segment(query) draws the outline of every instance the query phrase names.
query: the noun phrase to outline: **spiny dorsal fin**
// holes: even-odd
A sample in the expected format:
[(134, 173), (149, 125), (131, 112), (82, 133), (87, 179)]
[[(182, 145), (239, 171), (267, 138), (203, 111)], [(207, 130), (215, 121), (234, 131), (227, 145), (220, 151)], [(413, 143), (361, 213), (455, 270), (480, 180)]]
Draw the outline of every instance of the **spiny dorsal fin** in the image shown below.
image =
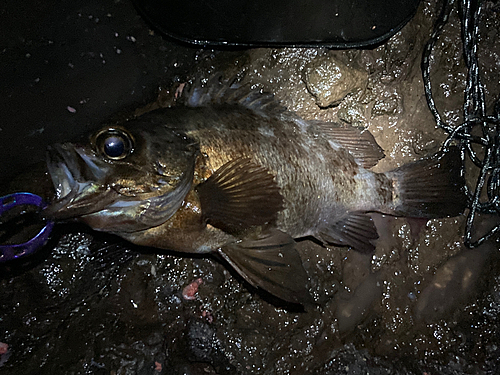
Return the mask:
[(373, 136), (368, 130), (362, 130), (352, 127), (343, 127), (338, 124), (318, 121), (310, 121), (311, 124), (318, 129), (319, 134), (321, 134), (331, 141), (336, 142), (352, 154), (356, 160), (360, 162), (363, 167), (367, 169), (374, 166), (385, 156), (382, 148), (378, 145)]
[(266, 291), (283, 300), (304, 305), (312, 304), (314, 302), (307, 288), (308, 278), (299, 255), (295, 247), (295, 241), (287, 234), (276, 229), (269, 229), (263, 232), (255, 233), (238, 242), (228, 244), (219, 250), (219, 254), (248, 282), (255, 287), (259, 287)]
[(238, 76), (234, 76), (230, 78), (225, 78), (221, 72), (210, 75), (209, 78), (198, 76), (192, 79), (183, 86), (182, 90), (177, 99), (177, 103), (190, 107), (202, 107), (212, 105), (230, 104), (243, 106), (265, 116), (276, 116), (280, 113), (286, 110), (274, 97), (272, 93), (265, 93), (258, 90), (252, 89), (249, 85), (241, 84), (242, 77)]
[(283, 207), (283, 200), (278, 186), (274, 180), (274, 176), (265, 168), (257, 165), (247, 158), (243, 158), (228, 162), (212, 174), (209, 179), (197, 186), (197, 190), (201, 204), (202, 213), (209, 224), (232, 234), (241, 233), (249, 228), (271, 224), (276, 220), (277, 214)]

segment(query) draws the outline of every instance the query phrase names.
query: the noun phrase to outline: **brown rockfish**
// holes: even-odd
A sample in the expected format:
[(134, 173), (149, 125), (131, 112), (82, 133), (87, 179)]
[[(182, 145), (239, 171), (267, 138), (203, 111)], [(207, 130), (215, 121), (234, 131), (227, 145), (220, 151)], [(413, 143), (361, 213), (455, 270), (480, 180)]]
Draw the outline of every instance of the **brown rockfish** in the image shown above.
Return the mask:
[(77, 219), (97, 230), (116, 234), (136, 244), (189, 253), (217, 253), (249, 283), (289, 302), (304, 303), (311, 300), (307, 288), (307, 276), (295, 246), (294, 238), (311, 236), (325, 244), (349, 246), (359, 251), (371, 252), (379, 235), (368, 212), (378, 212), (392, 215), (429, 218), (459, 215), (464, 210), (466, 202), (460, 170), (460, 158), (456, 150), (409, 164), (387, 173), (375, 173), (369, 170), (385, 155), (369, 132), (332, 123), (305, 120), (277, 104), (271, 95), (251, 91), (215, 76), (205, 86), (196, 82), (186, 86), (173, 107), (154, 110), (118, 123), (108, 123), (90, 137), (86, 143), (69, 143), (53, 145), (48, 152), (48, 168), (58, 196), (46, 210), (47, 216), (57, 220)]

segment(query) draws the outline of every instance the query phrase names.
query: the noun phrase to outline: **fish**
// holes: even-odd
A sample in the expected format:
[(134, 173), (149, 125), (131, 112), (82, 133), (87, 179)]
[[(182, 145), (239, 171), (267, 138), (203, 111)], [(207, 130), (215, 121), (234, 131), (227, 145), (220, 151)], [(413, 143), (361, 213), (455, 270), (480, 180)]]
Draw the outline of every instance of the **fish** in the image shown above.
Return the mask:
[(182, 253), (215, 254), (226, 266), (231, 268), (253, 287), (289, 303), (306, 305), (314, 302), (307, 287), (309, 280), (296, 246), (296, 239), (310, 237), (326, 246), (345, 246), (364, 253), (373, 252), (378, 234), (370, 213), (374, 212), (397, 216), (432, 218), (461, 215), (467, 204), (458, 147), (452, 147), (437, 154), (402, 166), (386, 173), (377, 173), (371, 170), (385, 154), (369, 131), (331, 122), (304, 119), (283, 106), (271, 94), (249, 89), (236, 78), (226, 79), (221, 73), (208, 79), (194, 79), (179, 88), (173, 105), (123, 119), (106, 122), (85, 140), (52, 145), (47, 152), (47, 168), (57, 193), (43, 213), (50, 220), (83, 222), (95, 230), (115, 234), (135, 244)]

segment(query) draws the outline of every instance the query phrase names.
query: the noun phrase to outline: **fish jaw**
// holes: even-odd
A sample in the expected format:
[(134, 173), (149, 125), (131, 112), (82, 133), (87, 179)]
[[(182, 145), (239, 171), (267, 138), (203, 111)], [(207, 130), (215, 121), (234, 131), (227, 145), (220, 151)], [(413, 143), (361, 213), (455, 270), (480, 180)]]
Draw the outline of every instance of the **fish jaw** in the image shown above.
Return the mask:
[(68, 143), (66, 144), (57, 144), (49, 148), (47, 155), (47, 166), (56, 191), (56, 198), (44, 211), (45, 216), (53, 220), (61, 221), (75, 219), (85, 222), (94, 229), (107, 232), (115, 233), (140, 231), (163, 224), (172, 217), (179, 208), (192, 186), (194, 167), (184, 173), (179, 180), (178, 184), (173, 189), (167, 186), (156, 195), (146, 194), (127, 195), (121, 194), (112, 182), (107, 182), (108, 177), (112, 174), (112, 166), (87, 149)]
[(54, 201), (45, 209), (44, 214), (49, 218), (56, 220), (65, 220), (96, 212), (101, 210), (113, 201), (112, 192), (102, 186), (98, 181), (107, 173), (107, 166), (101, 164), (105, 163), (99, 163), (97, 158), (92, 158), (85, 154), (84, 150), (74, 145), (69, 144), (56, 144), (48, 147), (47, 156), (47, 167), (55, 189), (56, 195)]
[[(125, 197), (115, 198), (101, 210), (82, 216), (80, 219), (94, 229), (114, 233), (128, 239), (125, 233), (136, 233), (160, 226), (168, 221), (178, 210), (181, 206), (192, 185), (192, 174), (190, 179), (186, 178), (178, 188), (161, 195), (144, 199)], [(107, 191), (110, 191), (116, 194), (112, 189)], [(130, 242), (139, 243), (133, 240)]]

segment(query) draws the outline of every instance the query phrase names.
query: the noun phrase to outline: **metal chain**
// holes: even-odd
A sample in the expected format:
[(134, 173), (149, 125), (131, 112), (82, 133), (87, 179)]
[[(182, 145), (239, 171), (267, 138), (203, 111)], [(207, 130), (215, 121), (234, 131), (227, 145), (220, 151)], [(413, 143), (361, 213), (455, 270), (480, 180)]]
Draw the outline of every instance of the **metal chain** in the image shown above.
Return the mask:
[[(484, 87), (481, 82), (480, 72), (477, 55), (478, 47), (479, 26), (481, 14), (481, 0), (460, 0), (459, 11), (461, 19), (463, 50), (463, 56), (468, 72), (464, 95), (463, 116), (464, 122), (457, 126), (450, 126), (444, 122), (436, 107), (432, 94), (432, 87), (430, 77), (430, 60), (435, 44), (447, 23), (455, 5), (455, 0), (445, 0), (440, 14), (434, 26), (433, 32), (424, 49), (421, 64), (426, 100), (438, 126), (445, 130), (449, 135), (444, 144), (445, 149), (454, 141), (458, 141), (461, 147), (463, 164), (462, 173), (466, 175), (465, 161), (468, 157), (480, 171), (475, 188), (471, 189), (466, 184), (465, 188), (469, 201), (469, 212), (466, 225), (464, 240), (465, 245), (470, 248), (476, 247), (500, 232), (500, 225), (495, 226), (477, 240), (472, 240), (473, 227), (478, 214), (500, 215), (500, 101), (496, 101), (494, 115), (486, 115)], [(481, 196), (486, 191), (487, 200)], [(483, 150), (479, 154), (478, 149)]]

